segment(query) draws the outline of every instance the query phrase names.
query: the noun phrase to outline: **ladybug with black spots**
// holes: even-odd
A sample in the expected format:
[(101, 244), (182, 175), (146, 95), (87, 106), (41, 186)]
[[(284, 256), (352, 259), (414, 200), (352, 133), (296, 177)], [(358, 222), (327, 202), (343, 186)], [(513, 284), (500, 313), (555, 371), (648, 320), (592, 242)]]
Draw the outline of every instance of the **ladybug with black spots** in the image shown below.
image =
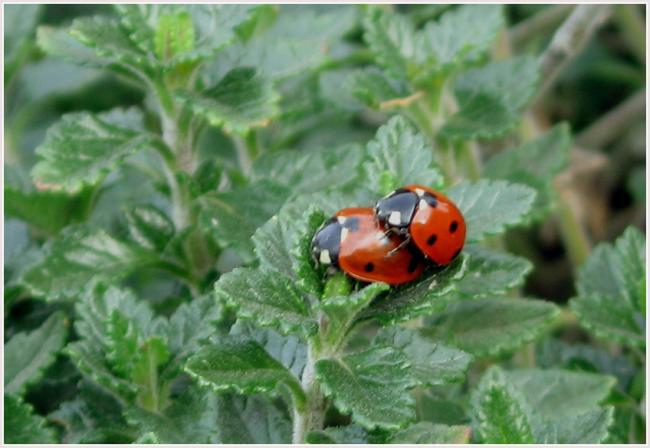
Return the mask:
[(419, 251), (410, 245), (404, 243), (404, 238), (396, 233), (387, 232), (377, 220), (373, 208), (347, 208), (339, 211), (321, 226), (312, 239), (312, 255), (318, 264), (339, 269), (355, 279), (365, 282), (384, 282), (391, 285), (397, 285), (410, 282), (418, 278), (425, 269), (425, 261)]
[(463, 215), (453, 202), (443, 194), (428, 187), (420, 185), (408, 185), (392, 192), (378, 201), (375, 207), (375, 213), (378, 220), (386, 230), (405, 237), (405, 244), (410, 241), (430, 260), (441, 267), (453, 261), (463, 248), (466, 236), (466, 225)]

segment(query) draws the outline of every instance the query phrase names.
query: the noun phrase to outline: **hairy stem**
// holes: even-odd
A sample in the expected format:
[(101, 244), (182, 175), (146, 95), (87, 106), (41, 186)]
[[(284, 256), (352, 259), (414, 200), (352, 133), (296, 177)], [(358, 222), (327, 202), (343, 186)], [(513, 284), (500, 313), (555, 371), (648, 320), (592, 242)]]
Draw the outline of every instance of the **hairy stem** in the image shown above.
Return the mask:
[(310, 431), (319, 430), (323, 428), (325, 415), (327, 404), (315, 375), (315, 364), (318, 358), (314, 344), (310, 343), (309, 345), (307, 361), (303, 372), (301, 384), (306, 396), (306, 402), (302, 411), (294, 408), (293, 430), (292, 443), (306, 443), (306, 438)]

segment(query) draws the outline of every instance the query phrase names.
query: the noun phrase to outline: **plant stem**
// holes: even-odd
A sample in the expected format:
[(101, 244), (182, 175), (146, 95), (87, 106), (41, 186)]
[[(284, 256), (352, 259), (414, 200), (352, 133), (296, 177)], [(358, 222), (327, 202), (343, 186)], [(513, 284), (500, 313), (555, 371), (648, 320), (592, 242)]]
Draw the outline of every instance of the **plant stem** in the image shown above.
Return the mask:
[(307, 361), (303, 372), (301, 384), (306, 396), (306, 404), (302, 412), (294, 408), (293, 430), (292, 443), (306, 443), (306, 438), (310, 431), (319, 430), (323, 428), (327, 403), (321, 391), (320, 386), (315, 376), (315, 364), (318, 359), (318, 355), (314, 344), (309, 342)]
[(512, 44), (518, 48), (533, 37), (560, 23), (571, 11), (576, 6), (572, 5), (553, 5), (514, 26), (510, 31), (510, 36)]
[(544, 97), (554, 83), (562, 68), (579, 53), (592, 35), (609, 17), (610, 7), (605, 5), (593, 5), (583, 4), (576, 7), (568, 18), (555, 33), (549, 46), (540, 57), (540, 64), (542, 77), (545, 81), (537, 95), (537, 100)]
[(614, 19), (617, 23), (624, 38), (632, 51), (639, 61), (645, 64), (646, 58), (646, 45), (645, 22), (638, 4), (627, 4), (625, 5), (616, 5), (614, 8)]

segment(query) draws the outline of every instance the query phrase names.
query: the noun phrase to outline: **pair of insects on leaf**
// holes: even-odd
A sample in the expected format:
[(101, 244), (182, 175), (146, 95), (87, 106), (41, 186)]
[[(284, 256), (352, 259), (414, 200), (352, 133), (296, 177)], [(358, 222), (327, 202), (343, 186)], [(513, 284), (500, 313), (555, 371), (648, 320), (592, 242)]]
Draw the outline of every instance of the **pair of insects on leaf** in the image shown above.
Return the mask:
[(312, 254), (318, 264), (341, 270), (355, 279), (366, 282), (384, 282), (391, 285), (396, 285), (410, 282), (418, 278), (424, 270), (428, 261), (439, 266), (447, 265), (461, 252), (465, 241), (466, 227), (463, 215), (451, 200), (439, 192), (421, 185), (410, 185), (394, 191), (377, 202), (374, 208), (346, 208), (339, 211), (321, 226), (314, 236), (312, 242)]

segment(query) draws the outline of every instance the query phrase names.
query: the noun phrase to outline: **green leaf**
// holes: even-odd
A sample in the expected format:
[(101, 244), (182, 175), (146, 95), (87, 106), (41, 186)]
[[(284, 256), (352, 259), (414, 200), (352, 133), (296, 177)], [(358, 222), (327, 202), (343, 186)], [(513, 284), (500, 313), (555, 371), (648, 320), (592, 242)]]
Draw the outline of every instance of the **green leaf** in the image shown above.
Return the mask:
[(246, 268), (237, 268), (221, 277), (215, 284), (215, 294), (217, 301), (235, 309), (239, 317), (256, 321), (258, 325), (275, 328), (285, 334), (297, 332), (307, 335), (313, 334), (317, 329), (317, 323), (311, 315), (308, 305), (303, 298), (300, 291), (293, 282), (271, 271)]
[(320, 148), (319, 150), (301, 151), (290, 150), (264, 153), (253, 162), (253, 176), (257, 179), (268, 179), (290, 188), (294, 194), (302, 194), (320, 192), (331, 190), (341, 190), (354, 185), (358, 182), (360, 175), (360, 164), (366, 152), (358, 145), (349, 144), (332, 148)]
[(515, 256), (508, 253), (489, 250), (477, 245), (469, 245), (464, 248), (464, 253), (469, 256), (469, 261), (466, 274), (457, 285), (457, 291), (451, 294), (457, 294), (462, 298), (472, 299), (476, 298), (499, 295), (522, 285), (526, 276), (532, 271), (533, 267), (532, 263), (524, 258)]
[(174, 235), (175, 231), (174, 226), (172, 222), (167, 215), (152, 205), (147, 205), (132, 208), (125, 213), (125, 217), (128, 224), (130, 238), (141, 247), (154, 251), (162, 252)]
[(375, 66), (362, 69), (351, 69), (329, 70), (321, 74), (319, 81), (322, 99), (334, 104), (338, 107), (355, 112), (363, 111), (364, 105), (375, 109), (391, 109), (409, 105), (410, 90), (404, 81), (391, 78)]
[(537, 415), (547, 418), (562, 419), (596, 408), (609, 394), (615, 383), (615, 379), (609, 376), (586, 372), (577, 372), (551, 369), (547, 370), (535, 369), (521, 369), (506, 372), (505, 377), (508, 383), (517, 389)]
[(130, 443), (133, 439), (133, 431), (122, 416), (122, 406), (115, 396), (87, 382), (81, 381), (78, 391), (73, 400), (64, 402), (52, 413), (47, 417), (64, 427), (64, 432), (62, 438), (62, 443)]
[(573, 370), (599, 372), (617, 377), (616, 387), (622, 391), (626, 391), (632, 380), (636, 370), (632, 360), (622, 354), (616, 356), (603, 349), (586, 344), (578, 343), (569, 344), (559, 339), (548, 339), (537, 345), (536, 350), (536, 361), (539, 366), (545, 368), (563, 368)]
[(110, 61), (95, 54), (95, 52), (81, 43), (69, 34), (68, 28), (56, 28), (48, 26), (39, 26), (37, 30), (37, 44), (45, 53), (55, 58), (71, 63), (86, 67), (101, 68), (110, 64)]
[(287, 444), (291, 442), (291, 422), (287, 417), (285, 411), (265, 397), (260, 395), (250, 397), (234, 396), (230, 393), (218, 397), (217, 407), (218, 413), (216, 423), (219, 442), (229, 444)]
[[(480, 438), (487, 443), (597, 443), (604, 441), (613, 420), (611, 407), (600, 408), (599, 404), (608, 396), (615, 381), (611, 377), (590, 373), (555, 370), (524, 369), (505, 372), (495, 366), (485, 374), (473, 396), (474, 421)], [(519, 433), (527, 437), (511, 438), (517, 432), (510, 426), (515, 422), (519, 422), (518, 426), (526, 431)]]
[(157, 443), (166, 444), (215, 443), (214, 428), (217, 415), (214, 397), (195, 386), (189, 388), (181, 395), (175, 398), (171, 405), (161, 413), (155, 413), (133, 406), (124, 413), (130, 424), (138, 428), (141, 435), (151, 434)]
[(331, 346), (337, 347), (345, 337), (358, 313), (365, 308), (380, 294), (388, 290), (390, 285), (383, 283), (371, 283), (371, 284), (347, 296), (324, 297), (317, 305), (323, 312), (326, 317), (326, 330), (325, 334), (320, 334), (322, 338), (328, 341)]
[(643, 234), (631, 226), (614, 244), (604, 243), (596, 247), (586, 262), (579, 270), (577, 283), (578, 297), (571, 300), (570, 305), (582, 325), (599, 337), (616, 341), (622, 344), (643, 347), (645, 343), (645, 321), (642, 311), (642, 301), (645, 296), (645, 288), (638, 288), (645, 277), (645, 240)]
[(416, 317), (442, 311), (447, 305), (447, 297), (454, 291), (459, 280), (465, 275), (467, 264), (467, 258), (461, 255), (449, 265), (441, 269), (430, 269), (424, 272), (420, 279), (402, 286), (392, 288), (389, 293), (377, 299), (371, 306), (361, 313), (360, 319), (375, 319), (382, 325), (391, 325), (396, 323), (410, 320)]
[(151, 62), (146, 54), (137, 46), (131, 41), (129, 36), (125, 29), (121, 27), (117, 20), (104, 16), (97, 16), (93, 17), (84, 17), (75, 19), (72, 24), (69, 31), (70, 35), (86, 46), (94, 51), (100, 58), (104, 58), (111, 62), (121, 63), (136, 67), (147, 68), (151, 66)]
[(355, 424), (341, 427), (329, 427), (319, 431), (311, 431), (307, 436), (306, 441), (310, 444), (368, 444), (368, 433), (361, 427)]
[(444, 13), (438, 21), (432, 21), (427, 24), (419, 35), (415, 45), (421, 48), (420, 52), (431, 64), (435, 68), (435, 72), (447, 72), (460, 66), (479, 62), (488, 51), (498, 32), (504, 26), (503, 9), (502, 5), (462, 5), (455, 9)]
[(123, 377), (128, 377), (132, 370), (134, 361), (138, 353), (138, 345), (139, 335), (133, 323), (118, 310), (114, 309), (111, 313), (107, 322), (107, 358), (111, 363), (114, 370)]
[(234, 339), (222, 340), (217, 344), (204, 347), (188, 360), (184, 369), (202, 385), (208, 386), (217, 392), (233, 391), (242, 394), (250, 394), (259, 393), (272, 394), (278, 385), (283, 384), (288, 386), (298, 401), (304, 401), (304, 394), (298, 380), (279, 362), (273, 358), (256, 342)]
[(136, 385), (140, 388), (137, 399), (138, 404), (145, 409), (160, 410), (167, 406), (167, 396), (168, 392), (159, 383), (158, 376), (159, 378), (158, 369), (166, 364), (170, 358), (170, 353), (165, 341), (158, 337), (154, 336), (145, 341), (139, 348), (135, 356), (131, 373), (131, 378)]
[(373, 342), (382, 346), (390, 346), (403, 352), (411, 366), (411, 374), (424, 386), (436, 386), (454, 382), (459, 382), (464, 380), (467, 369), (472, 358), (466, 353), (457, 349), (449, 348), (427, 337), (419, 331), (395, 326), (380, 331)]
[(266, 30), (251, 37), (248, 41), (231, 45), (218, 55), (214, 63), (207, 67), (208, 74), (214, 79), (222, 76), (227, 70), (243, 66), (256, 67), (261, 73), (274, 79), (296, 75), (321, 65), (330, 58), (332, 43), (354, 24), (354, 9), (345, 7), (339, 7), (332, 10), (322, 10), (317, 12), (312, 10), (300, 9), (285, 5), (281, 7), (276, 19)]
[(379, 8), (373, 8), (363, 21), (364, 33), (364, 40), (374, 54), (378, 64), (384, 68), (389, 75), (398, 79), (408, 79), (410, 74), (414, 70), (415, 54), (418, 49), (416, 45), (416, 32), (408, 18), (402, 15), (389, 13)]
[(46, 426), (46, 420), (42, 417), (34, 413), (33, 409), (31, 405), (24, 402), (15, 396), (4, 394), (4, 442), (10, 444), (55, 444), (57, 441), (54, 430)]
[(266, 126), (269, 122), (278, 112), (277, 104), (279, 99), (270, 79), (263, 77), (253, 68), (235, 68), (229, 72), (215, 85), (198, 94), (185, 93), (179, 94), (180, 99), (186, 102), (195, 114), (207, 120), (211, 126), (222, 127), (229, 133), (244, 134), (254, 127)]
[(145, 53), (154, 53), (154, 37), (153, 20), (151, 20), (152, 9), (150, 5), (142, 4), (116, 4), (114, 7), (120, 16), (121, 25), (127, 30), (130, 40)]
[(231, 336), (242, 337), (255, 340), (265, 349), (268, 354), (278, 361), (293, 373), (295, 377), (300, 378), (304, 369), (307, 357), (307, 346), (300, 337), (293, 335), (283, 335), (271, 329), (262, 329), (257, 326), (255, 322), (238, 320), (231, 328), (229, 333)]
[(428, 422), (418, 422), (394, 434), (390, 439), (390, 444), (467, 444), (470, 440), (470, 428), (466, 426), (450, 426), (439, 424), (435, 424)]
[(78, 191), (85, 185), (92, 185), (100, 183), (106, 175), (120, 166), (126, 158), (147, 147), (152, 146), (152, 137), (144, 131), (143, 114), (137, 109), (118, 109), (94, 115), (86, 112), (71, 113), (63, 116), (61, 120), (49, 129), (43, 143), (35, 150), (40, 159), (34, 168), (32, 174), (38, 183), (44, 184), (54, 189), (62, 189), (72, 192)]
[(57, 355), (64, 345), (67, 334), (64, 313), (58, 312), (53, 314), (37, 329), (28, 333), (17, 333), (5, 343), (4, 354), (5, 373), (4, 378), (5, 393), (17, 395), (22, 395), (26, 387), (39, 381), (43, 378), (45, 369), (55, 361)]
[(395, 116), (384, 125), (378, 129), (375, 139), (369, 142), (367, 146), (369, 161), (364, 164), (365, 171), (368, 178), (368, 188), (380, 194), (387, 194), (397, 187), (410, 184), (421, 184), (435, 188), (439, 188), (442, 184), (442, 176), (434, 164), (432, 150), (424, 136), (416, 131), (402, 116)]
[(602, 409), (595, 409), (576, 415), (570, 415), (565, 418), (539, 424), (539, 429), (536, 429), (536, 438), (539, 444), (595, 444), (604, 443), (609, 435), (609, 429), (613, 421), (613, 414), (614, 408), (610, 406)]
[(408, 390), (417, 384), (409, 374), (409, 365), (405, 356), (398, 351), (385, 347), (376, 347), (363, 352), (351, 354), (335, 359), (321, 359), (315, 364), (316, 375), (321, 384), (326, 395), (332, 398), (337, 409), (344, 413), (351, 413), (354, 421), (367, 428), (379, 427), (389, 429), (398, 429), (415, 418), (414, 401)]
[(251, 237), (271, 216), (275, 214), (289, 197), (289, 190), (285, 187), (274, 182), (262, 180), (228, 192), (209, 193), (200, 198), (201, 210), (199, 220), (205, 232), (209, 233), (215, 241), (223, 247), (232, 247), (244, 261), (249, 262), (253, 261), (253, 246)]
[(159, 17), (156, 26), (154, 37), (154, 47), (156, 56), (163, 61), (169, 61), (179, 54), (192, 51), (195, 39), (193, 24), (191, 15), (186, 11), (178, 10), (171, 14), (164, 14)]
[(451, 304), (445, 312), (435, 316), (427, 333), (432, 337), (477, 356), (492, 356), (513, 351), (525, 344), (534, 340), (547, 330), (560, 313), (558, 307), (549, 302), (528, 299), (486, 298), (468, 301), (461, 301)]
[(33, 295), (51, 300), (71, 299), (78, 295), (94, 282), (103, 281), (114, 282), (124, 277), (137, 268), (149, 265), (155, 261), (154, 255), (113, 238), (102, 230), (86, 225), (66, 228), (59, 238), (45, 245), (43, 258), (29, 268), (23, 275), (20, 281)]
[(496, 366), (484, 374), (473, 395), (472, 404), (474, 426), (477, 438), (485, 443), (535, 443), (533, 432), (529, 419), (524, 410), (519, 397), (507, 382), (501, 369)]
[(483, 173), (485, 177), (493, 179), (502, 179), (530, 186), (537, 190), (537, 197), (533, 207), (534, 214), (541, 217), (551, 208), (554, 202), (555, 194), (553, 180), (561, 171), (567, 167), (571, 142), (568, 124), (560, 124), (538, 137), (518, 147), (505, 150), (490, 158), (484, 166)]
[(474, 183), (464, 182), (450, 189), (448, 195), (463, 213), (467, 228), (467, 242), (478, 242), (487, 236), (497, 235), (503, 232), (508, 228), (516, 225), (522, 222), (531, 210), (536, 197), (536, 191), (523, 185), (509, 183), (505, 181), (497, 181), (481, 180)]
[(440, 132), (440, 137), (464, 140), (479, 139), (494, 139), (502, 136), (514, 128), (521, 118), (521, 111), (536, 91), (539, 81), (538, 62), (532, 56), (523, 56), (492, 63), (481, 68), (469, 70), (458, 77), (453, 87), (460, 110), (448, 119)]
[(39, 190), (34, 186), (31, 180), (25, 172), (16, 166), (5, 166), (5, 180), (4, 187), (5, 209), (6, 216), (17, 218), (50, 235), (54, 235), (67, 225), (73, 222), (79, 221), (84, 218), (87, 213), (91, 194), (91, 189), (82, 190), (78, 195), (70, 195), (63, 191)]
[(34, 4), (28, 5), (12, 4), (5, 7), (4, 36), (5, 78), (9, 80), (29, 54), (30, 50), (33, 46), (33, 33), (38, 21), (42, 9), (41, 5)]
[(305, 212), (306, 219), (301, 219), (296, 227), (296, 240), (290, 251), (290, 255), (294, 258), (293, 269), (298, 279), (296, 284), (302, 291), (308, 295), (310, 300), (320, 298), (323, 292), (323, 288), (321, 272), (314, 263), (311, 247), (312, 239), (316, 232), (325, 221), (326, 217), (324, 213), (312, 206)]

